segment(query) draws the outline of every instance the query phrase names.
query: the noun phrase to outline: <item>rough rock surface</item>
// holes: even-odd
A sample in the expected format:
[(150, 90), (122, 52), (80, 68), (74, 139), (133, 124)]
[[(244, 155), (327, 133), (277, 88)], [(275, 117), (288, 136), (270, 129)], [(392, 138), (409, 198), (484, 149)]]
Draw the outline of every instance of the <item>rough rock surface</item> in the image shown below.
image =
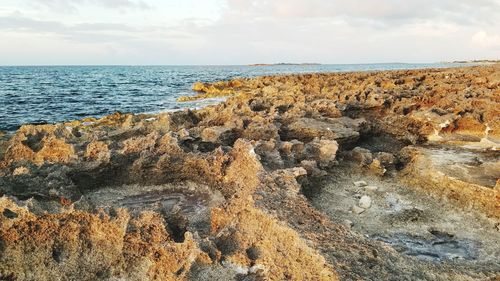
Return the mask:
[[(23, 126), (14, 135), (0, 135), (0, 240), (0, 279), (23, 280), (268, 280), (466, 280), (499, 278), (500, 268), (486, 259), (475, 270), (467, 263), (455, 268), (449, 260), (439, 263), (418, 260), (376, 239), (366, 238), (355, 231), (360, 220), (378, 210), (378, 194), (385, 189), (382, 181), (370, 190), (349, 180), (349, 188), (354, 188), (355, 196), (347, 211), (362, 199), (365, 211), (339, 221), (311, 205), (310, 194), (320, 180), (331, 180), (339, 166), (349, 162), (353, 171), (400, 182), (436, 197), (451, 208), (472, 209), (500, 226), (499, 154), (500, 134), (500, 65), (465, 68), (275, 76), (211, 83), (196, 83), (192, 88), (200, 94), (182, 100), (228, 95), (226, 102), (202, 109), (150, 115), (114, 114), (101, 119), (92, 118), (53, 125)], [(396, 225), (406, 217), (396, 217), (389, 226)], [(434, 149), (451, 146), (460, 152)], [(456, 158), (445, 161), (450, 154), (464, 156)], [(349, 220), (352, 230), (343, 225)], [(500, 233), (493, 237), (484, 239), (500, 239)]]

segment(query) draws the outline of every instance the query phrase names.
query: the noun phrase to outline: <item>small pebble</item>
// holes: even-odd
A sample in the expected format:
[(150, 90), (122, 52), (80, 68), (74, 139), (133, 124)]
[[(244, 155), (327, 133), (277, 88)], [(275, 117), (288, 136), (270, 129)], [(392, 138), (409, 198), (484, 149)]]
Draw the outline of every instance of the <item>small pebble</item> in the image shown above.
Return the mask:
[(371, 204), (371, 198), (368, 196), (365, 195), (361, 197), (359, 201), (359, 207), (363, 208), (365, 209), (370, 208)]
[(376, 186), (372, 185), (368, 185), (364, 187), (366, 189), (364, 190), (371, 191), (375, 191), (379, 188)]
[(365, 210), (366, 209), (357, 206), (353, 206), (351, 209), (353, 213), (358, 214), (358, 215), (364, 212)]
[(362, 187), (367, 186), (367, 183), (364, 181), (358, 181), (354, 182), (354, 185), (357, 187)]
[(351, 228), (353, 226), (353, 222), (347, 219), (343, 221), (343, 224), (349, 228)]
[(52, 188), (51, 188), (48, 193), (49, 193), (49, 195), (53, 197), (57, 197), (59, 194), (59, 193), (56, 189)]

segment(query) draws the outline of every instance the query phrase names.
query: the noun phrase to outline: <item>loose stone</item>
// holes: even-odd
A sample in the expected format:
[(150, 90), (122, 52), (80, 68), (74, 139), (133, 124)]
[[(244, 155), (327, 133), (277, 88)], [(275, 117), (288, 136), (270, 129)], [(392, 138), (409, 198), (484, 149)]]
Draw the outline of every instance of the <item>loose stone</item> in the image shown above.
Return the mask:
[(359, 207), (355, 205), (355, 207), (354, 205), (351, 209), (351, 211), (354, 213), (359, 215), (360, 214), (364, 212), (366, 210), (363, 208)]
[(371, 207), (371, 198), (368, 196), (365, 195), (361, 197), (359, 201), (359, 207), (366, 209)]
[(362, 187), (367, 186), (367, 183), (364, 181), (358, 181), (354, 182), (354, 185), (357, 187)]

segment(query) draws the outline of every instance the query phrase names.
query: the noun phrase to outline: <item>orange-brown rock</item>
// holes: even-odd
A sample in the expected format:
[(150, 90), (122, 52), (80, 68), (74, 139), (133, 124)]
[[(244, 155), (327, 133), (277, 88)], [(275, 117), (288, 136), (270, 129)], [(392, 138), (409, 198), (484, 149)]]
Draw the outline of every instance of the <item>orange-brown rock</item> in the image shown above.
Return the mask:
[(109, 149), (106, 143), (102, 141), (91, 141), (87, 146), (85, 153), (85, 158), (90, 159), (101, 162), (107, 162), (109, 161), (111, 156), (110, 153)]
[[(0, 136), (0, 203), (0, 279), (17, 280), (214, 280), (472, 280), (479, 277), (492, 278), (500, 269), (487, 261), (427, 263), (406, 255), (372, 237), (366, 237), (337, 223), (334, 218), (315, 209), (308, 199), (325, 180), (331, 180), (332, 173), (344, 163), (360, 174), (383, 179), (396, 179), (419, 191), (428, 192), (454, 208), (474, 210), (492, 220), (499, 219), (498, 148), (500, 141), (500, 65), (488, 65), (479, 67), (371, 72), (288, 75), (239, 79), (212, 83), (196, 83), (192, 89), (199, 93), (181, 100), (226, 96), (226, 101), (202, 109), (156, 114), (115, 114), (99, 119), (92, 118), (52, 125), (24, 126), (12, 135)], [(374, 187), (371, 196), (384, 193)], [(388, 194), (387, 204), (395, 204)], [(371, 212), (364, 209), (361, 218)]]

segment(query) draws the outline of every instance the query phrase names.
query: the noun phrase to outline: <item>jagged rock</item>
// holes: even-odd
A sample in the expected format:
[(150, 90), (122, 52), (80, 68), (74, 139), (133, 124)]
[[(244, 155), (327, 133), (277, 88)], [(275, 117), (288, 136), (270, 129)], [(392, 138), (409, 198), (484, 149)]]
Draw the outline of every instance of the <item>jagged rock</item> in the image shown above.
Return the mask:
[(275, 140), (270, 140), (268, 141), (261, 141), (257, 144), (255, 148), (255, 152), (261, 157), (261, 160), (265, 166), (269, 167), (273, 167), (275, 169), (279, 169), (284, 167), (284, 163), (282, 158), (279, 152), (276, 148), (276, 144)]
[(325, 99), (319, 99), (312, 102), (311, 105), (314, 111), (318, 112), (323, 116), (333, 118), (337, 118), (342, 116), (341, 112), (340, 111), (337, 107), (335, 102), (331, 100)]
[(296, 167), (296, 168), (277, 170), (273, 172), (273, 176), (274, 180), (278, 186), (287, 190), (293, 195), (295, 195), (299, 193), (301, 187), (295, 179), (301, 176), (307, 175), (307, 171), (301, 167)]
[(102, 162), (109, 162), (111, 155), (111, 153), (106, 143), (101, 141), (91, 141), (87, 146), (84, 157), (90, 160), (92, 160)]
[(242, 133), (242, 137), (253, 140), (269, 140), (274, 139), (278, 137), (278, 129), (276, 125), (271, 123), (265, 122), (251, 122), (244, 130)]
[(280, 152), (285, 156), (298, 158), (303, 157), (305, 147), (304, 143), (297, 140), (293, 140), (289, 141), (285, 141), (280, 143)]
[(375, 159), (369, 164), (368, 168), (372, 173), (379, 176), (384, 176), (387, 171), (387, 170), (383, 164), (381, 163), (379, 159)]
[(129, 139), (126, 139), (123, 143), (123, 147), (121, 151), (121, 153), (126, 154), (135, 153), (139, 153), (143, 151), (150, 151), (154, 149), (158, 140), (160, 136), (158, 132), (153, 132), (143, 137), (133, 137)]
[(396, 160), (395, 156), (393, 154), (386, 152), (379, 152), (377, 153), (376, 153), (374, 158), (378, 160), (384, 167), (391, 167), (395, 164)]
[(371, 164), (373, 160), (373, 156), (370, 150), (366, 149), (367, 148), (355, 147), (350, 153), (350, 157), (355, 161), (361, 165), (364, 166)]
[(215, 126), (213, 127), (205, 128), (201, 133), (201, 137), (203, 141), (208, 142), (210, 142), (218, 144), (228, 145), (235, 141), (235, 136), (233, 132), (232, 128), (229, 128), (221, 126)]
[(190, 132), (186, 129), (184, 128), (182, 129), (177, 132), (179, 140), (185, 141), (183, 140), (188, 140), (192, 139), (190, 135)]
[(301, 118), (287, 126), (286, 137), (288, 139), (297, 139), (305, 142), (310, 141), (315, 138), (321, 138), (325, 139), (336, 140), (340, 143), (346, 143), (355, 142), (359, 137), (359, 133), (356, 129), (359, 122), (363, 122), (361, 119), (357, 124), (356, 120), (344, 117), (340, 118), (328, 119), (328, 121), (317, 120), (310, 118)]
[[(325, 116), (325, 108), (332, 109), (332, 115), (337, 115), (334, 106), (346, 112), (359, 109), (377, 111), (384, 109), (381, 117), (397, 113), (402, 116), (391, 116), (386, 129), (394, 135), (399, 135), (414, 139), (426, 138), (451, 141), (463, 138), (468, 142), (475, 142), (484, 138), (498, 142), (500, 134), (497, 105), (491, 103), (495, 88), (499, 84), (498, 64), (476, 70), (462, 69), (450, 69), (422, 74), (422, 70), (398, 71), (390, 73), (377, 73), (373, 75), (355, 74), (351, 75), (339, 74), (307, 74), (283, 77), (264, 77), (244, 80), (238, 79), (210, 84), (197, 84), (199, 89), (209, 93), (212, 89), (221, 92), (223, 88), (232, 89), (225, 92), (230, 95), (252, 92), (263, 94), (267, 104), (277, 105), (282, 99), (287, 99), (286, 112), (280, 112), (286, 117), (293, 111), (292, 117), (304, 117), (308, 114), (315, 116)], [(426, 115), (432, 110), (436, 116), (450, 114), (454, 116), (450, 123), (457, 121), (450, 129), (444, 130), (440, 125), (444, 120), (440, 121)], [(257, 103), (261, 99), (249, 96), (253, 103)], [(473, 112), (463, 112), (467, 108), (471, 108)], [(488, 134), (484, 133), (488, 127), (492, 130)], [(458, 112), (462, 114), (461, 118), (456, 118)], [(307, 95), (307, 100), (302, 96), (305, 91)], [(444, 73), (453, 73), (453, 75), (441, 75)], [(231, 87), (232, 82), (237, 86)], [(419, 132), (422, 127), (426, 129)]]
[(300, 162), (301, 167), (303, 167), (307, 172), (307, 174), (313, 177), (319, 177), (327, 175), (327, 172), (323, 170), (320, 170), (318, 167), (317, 161), (313, 160), (304, 160)]
[(336, 154), (338, 149), (338, 145), (336, 141), (332, 140), (328, 140), (320, 139), (322, 140), (316, 138), (312, 141), (306, 144), (306, 147), (305, 147), (308, 158), (317, 159), (320, 166), (328, 166), (332, 164), (335, 160)]
[[(498, 181), (487, 187), (454, 176), (418, 147), (394, 147), (384, 152), (368, 142), (377, 132), (399, 139), (405, 145), (430, 141), (435, 144), (464, 145), (491, 149), (499, 146), (500, 132), (497, 91), (500, 82), (498, 65), (467, 68), (357, 73), (307, 74), (251, 78), (211, 83), (196, 83), (193, 88), (199, 95), (183, 99), (190, 100), (202, 97), (229, 96), (225, 102), (202, 109), (156, 114), (113, 114), (100, 119), (92, 118), (53, 125), (24, 126), (11, 136), (0, 136), (0, 193), (5, 195), (0, 201), (0, 279), (82, 279), (184, 280), (195, 276), (195, 272), (232, 272), (232, 278), (253, 278), (257, 275), (264, 280), (338, 280), (389, 279), (467, 280), (485, 276), (482, 264), (473, 278), (459, 269), (439, 265), (425, 266), (352, 233), (348, 228), (339, 228), (323, 214), (314, 209), (301, 192), (302, 185), (315, 185), (337, 161), (354, 160), (366, 171), (370, 169), (380, 174), (397, 167), (400, 178), (461, 206), (481, 211), (498, 219)], [(216, 194), (220, 200), (215, 202), (206, 197), (200, 198), (210, 203), (203, 215), (194, 218), (181, 214), (186, 210), (198, 210), (198, 205), (182, 206), (178, 202), (189, 203), (198, 202), (193, 193)], [(365, 195), (351, 211), (359, 215), (371, 206), (371, 198)], [(96, 208), (110, 190), (119, 195), (104, 208)], [(494, 164), (471, 161), (490, 175), (498, 169)], [(171, 183), (172, 189), (165, 194), (148, 188)], [(177, 202), (171, 209), (176, 215), (167, 212), (170, 202)], [(367, 186), (366, 182), (357, 182), (356, 186)], [(376, 188), (364, 187), (365, 192)]]

